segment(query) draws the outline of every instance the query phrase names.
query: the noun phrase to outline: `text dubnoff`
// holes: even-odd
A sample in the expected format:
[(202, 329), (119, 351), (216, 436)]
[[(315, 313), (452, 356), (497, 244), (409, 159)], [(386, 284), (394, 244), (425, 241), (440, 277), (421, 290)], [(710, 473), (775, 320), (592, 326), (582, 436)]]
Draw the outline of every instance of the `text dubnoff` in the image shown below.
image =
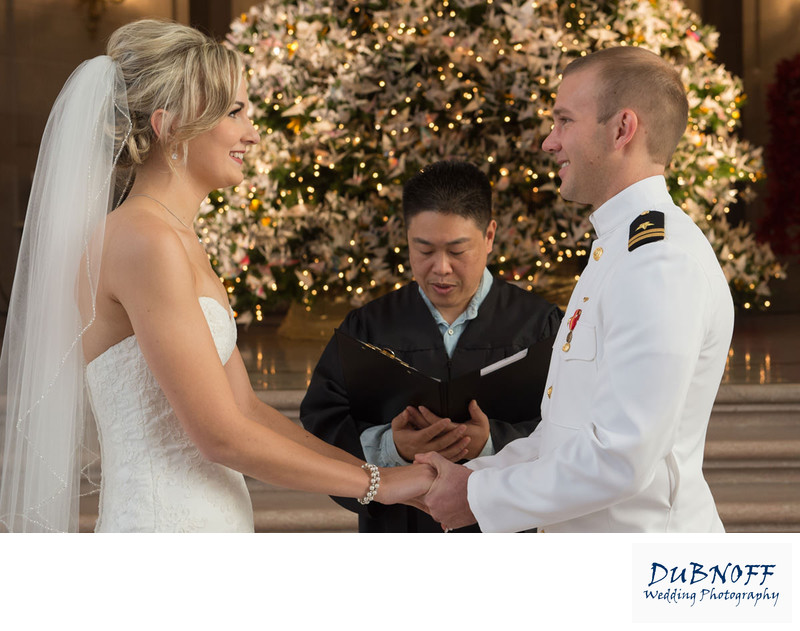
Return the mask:
[(728, 537), (721, 542), (701, 542), (633, 543), (633, 570), (631, 587), (633, 620), (637, 622), (791, 622), (793, 605), (792, 576), (792, 543), (743, 541)]
[(722, 567), (718, 564), (707, 567), (703, 563), (690, 562), (688, 567), (668, 566), (658, 562), (652, 562), (650, 579), (643, 593), (645, 599), (654, 599), (674, 603), (686, 602), (691, 606), (712, 600), (735, 601), (735, 606), (748, 605), (756, 606), (777, 605), (781, 593), (770, 588), (767, 584), (769, 577), (774, 576), (775, 564), (736, 564), (729, 562)]

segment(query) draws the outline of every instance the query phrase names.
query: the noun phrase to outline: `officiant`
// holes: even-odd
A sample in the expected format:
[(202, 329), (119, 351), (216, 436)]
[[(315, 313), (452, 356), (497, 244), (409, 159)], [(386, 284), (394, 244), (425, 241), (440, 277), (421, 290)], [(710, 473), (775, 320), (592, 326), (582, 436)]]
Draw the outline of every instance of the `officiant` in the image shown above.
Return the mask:
[[(329, 341), (316, 367), (299, 412), (304, 427), (318, 437), (378, 466), (400, 466), (412, 463), (416, 454), (434, 451), (455, 462), (493, 454), (514, 439), (530, 435), (540, 420), (540, 403), (551, 350), (548, 339), (556, 335), (563, 313), (539, 295), (492, 276), (487, 267), (497, 226), (492, 216), (492, 187), (486, 175), (474, 165), (458, 161), (440, 161), (428, 166), (407, 181), (403, 189), (403, 211), (413, 282), (348, 313), (339, 330), (354, 338), (392, 352), (396, 357), (428, 375), (441, 380), (449, 380), (484, 367), (535, 346), (543, 368), (532, 375), (529, 389), (512, 394), (519, 409), (512, 419), (488, 418), (477, 401), (470, 404), (468, 420), (459, 422), (429, 414), (426, 421), (417, 408), (409, 406), (392, 418), (356, 418), (344, 379), (336, 337)], [(359, 515), (359, 532), (441, 532), (441, 527), (425, 513), (409, 506), (360, 505), (356, 500), (333, 498), (341, 505)]]

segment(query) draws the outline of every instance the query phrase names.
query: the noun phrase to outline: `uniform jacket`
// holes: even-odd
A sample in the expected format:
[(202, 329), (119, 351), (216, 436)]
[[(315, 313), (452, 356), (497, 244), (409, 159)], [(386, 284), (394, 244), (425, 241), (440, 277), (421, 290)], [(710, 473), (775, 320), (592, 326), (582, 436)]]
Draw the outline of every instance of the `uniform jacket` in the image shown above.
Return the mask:
[[(440, 331), (415, 282), (379, 298), (349, 313), (340, 327), (343, 332), (365, 342), (392, 349), (397, 357), (429, 375), (442, 379), (452, 378), (500, 360), (555, 334), (562, 315), (560, 310), (539, 296), (495, 278), (475, 318), (469, 322), (460, 337), (451, 359), (447, 356)], [(393, 419), (374, 419), (373, 423), (357, 422), (351, 415), (335, 337), (327, 345), (314, 372), (300, 411), (302, 423), (307, 430), (324, 440), (362, 458), (361, 433), (370, 426), (388, 423)], [(425, 513), (407, 506), (385, 506), (375, 502), (363, 507), (354, 499), (334, 498), (341, 505), (359, 514), (360, 531), (407, 532), (441, 532), (441, 527)], [(498, 450), (514, 439), (529, 435), (541, 419), (539, 409), (531, 409), (525, 420), (515, 424), (490, 419), (490, 430), (494, 447)], [(544, 391), (544, 382), (530, 385)], [(546, 363), (550, 359), (544, 355), (541, 360)]]
[[(685, 213), (673, 204), (662, 177), (652, 177), (636, 183), (599, 208), (590, 218), (597, 234), (588, 263), (573, 292), (554, 345), (542, 408), (542, 421), (532, 436), (513, 442), (496, 455), (477, 459), (466, 465), (475, 470), (468, 482), (468, 502), (483, 531), (514, 531), (535, 527), (550, 532), (719, 532), (724, 530), (702, 471), (704, 443), (710, 415), (725, 365), (733, 328), (733, 306), (728, 284), (708, 240)], [(575, 325), (567, 348), (571, 317)]]

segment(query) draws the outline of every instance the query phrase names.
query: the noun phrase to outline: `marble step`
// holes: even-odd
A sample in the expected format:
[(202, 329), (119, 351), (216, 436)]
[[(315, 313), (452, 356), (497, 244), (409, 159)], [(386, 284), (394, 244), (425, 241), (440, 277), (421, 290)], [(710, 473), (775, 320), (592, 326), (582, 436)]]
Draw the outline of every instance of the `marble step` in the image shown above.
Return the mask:
[(759, 408), (754, 406), (733, 411), (715, 409), (712, 414), (706, 440), (704, 465), (709, 469), (738, 467), (746, 469), (767, 467), (800, 470), (800, 404)]
[(357, 515), (339, 506), (328, 495), (284, 489), (248, 478), (247, 485), (252, 499), (256, 532), (314, 532), (318, 533), (357, 532)]
[(789, 482), (738, 481), (730, 482), (709, 481), (719, 513), (727, 532), (800, 532), (800, 485), (795, 481)]
[(704, 472), (715, 498), (720, 515), (728, 532), (800, 532), (800, 386), (791, 385), (742, 385), (722, 387), (715, 403), (708, 432), (705, 451)]

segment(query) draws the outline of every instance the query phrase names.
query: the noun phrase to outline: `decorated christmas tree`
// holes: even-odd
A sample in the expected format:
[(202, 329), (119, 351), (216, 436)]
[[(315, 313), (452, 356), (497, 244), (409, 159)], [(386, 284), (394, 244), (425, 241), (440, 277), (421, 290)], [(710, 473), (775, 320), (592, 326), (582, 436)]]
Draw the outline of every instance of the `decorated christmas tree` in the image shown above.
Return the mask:
[(211, 194), (200, 228), (213, 264), (229, 290), (240, 322), (261, 319), (263, 311), (293, 300), (309, 305), (321, 297), (356, 304), (409, 281), (400, 202), (403, 182), (421, 167), (439, 159), (456, 158), (473, 162), (487, 173), (493, 184), (498, 230), (490, 268), (503, 278), (549, 295), (569, 290), (583, 266), (593, 235), (586, 208), (561, 200), (552, 159), (540, 146), (551, 127), (551, 110), (562, 69), (572, 58), (613, 45), (643, 46), (671, 60), (681, 71), (690, 99), (690, 126), (674, 157), (667, 179), (676, 201), (705, 232), (718, 255), (738, 305), (745, 308), (769, 306), (769, 280), (785, 275), (768, 246), (756, 242), (748, 227), (728, 222), (729, 210), (762, 174), (761, 151), (736, 138), (743, 98), (741, 81), (713, 60), (718, 34), (677, 1), (393, 0), (267, 0), (233, 22), (228, 40), (245, 57), (254, 119), (261, 136), (260, 144), (247, 154), (248, 176), (236, 190)]

